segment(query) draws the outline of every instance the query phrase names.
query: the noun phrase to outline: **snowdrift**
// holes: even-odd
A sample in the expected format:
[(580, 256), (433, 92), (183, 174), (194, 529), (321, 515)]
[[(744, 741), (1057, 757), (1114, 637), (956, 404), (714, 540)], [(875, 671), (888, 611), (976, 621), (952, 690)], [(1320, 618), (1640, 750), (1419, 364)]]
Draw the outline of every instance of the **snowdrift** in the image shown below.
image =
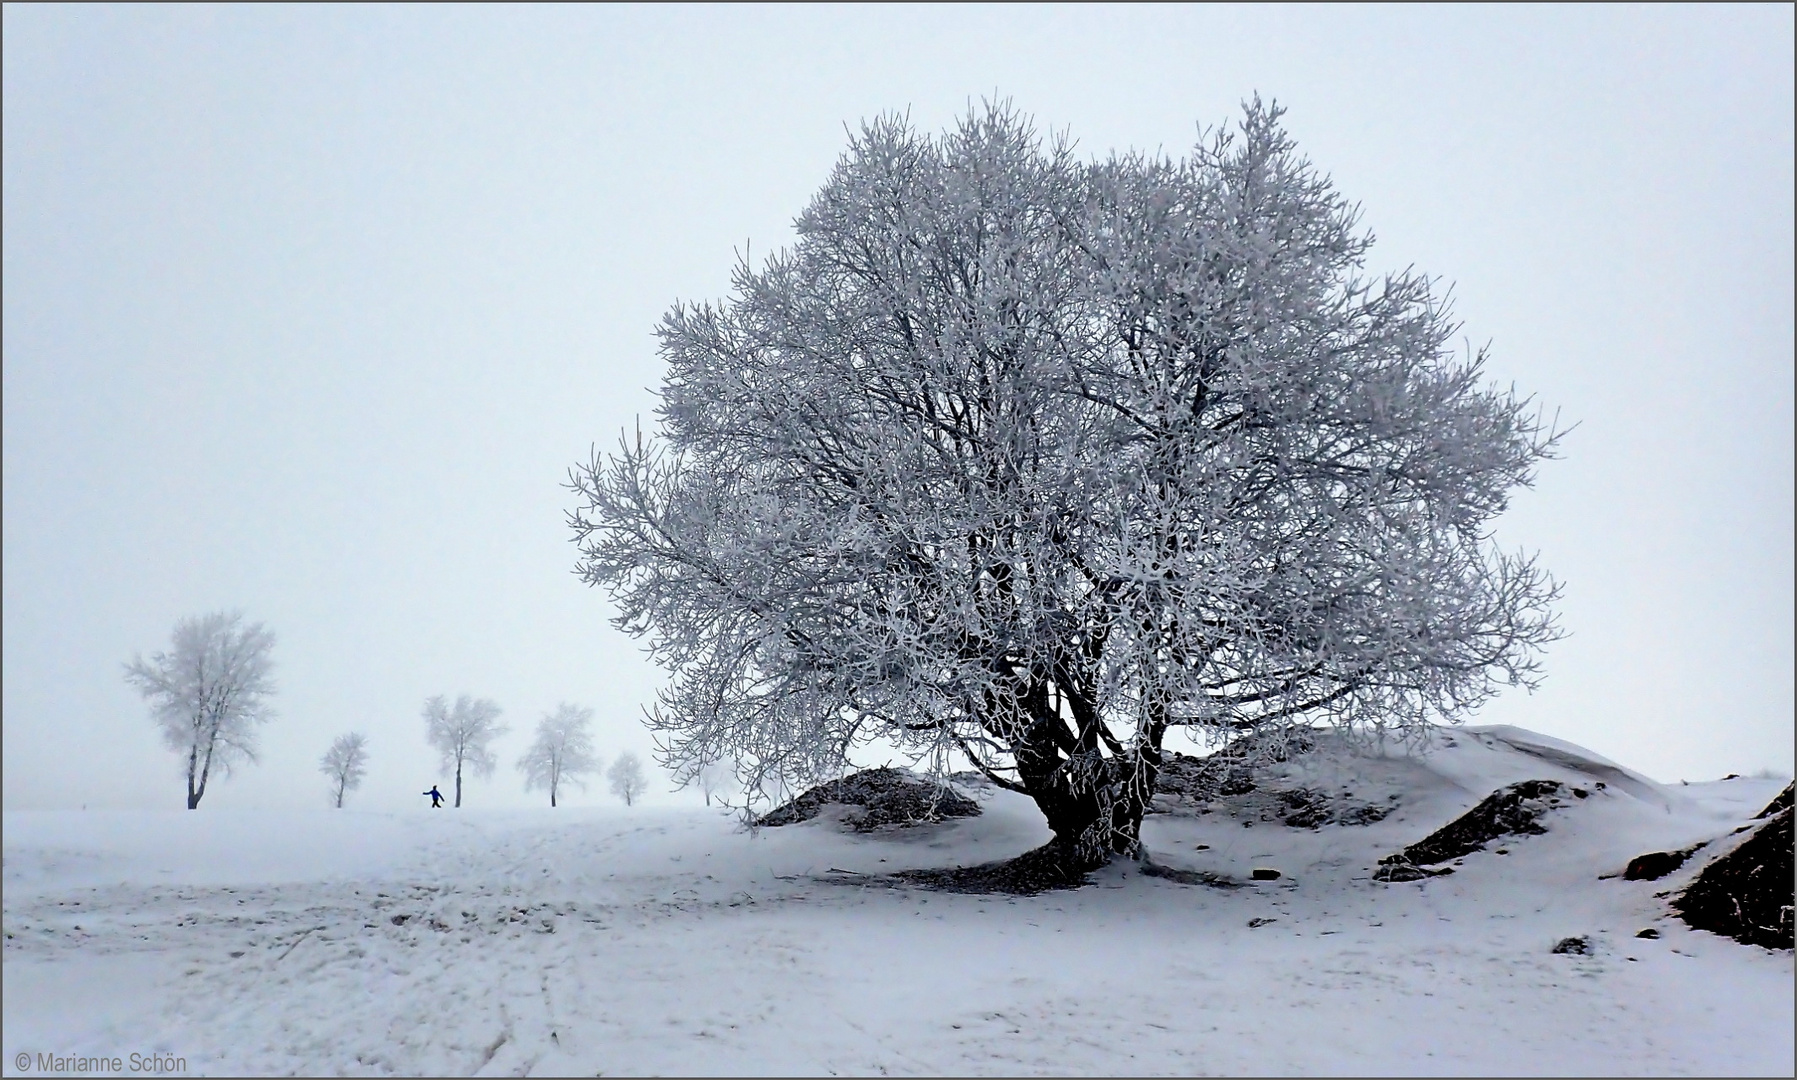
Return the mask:
[[(858, 833), (834, 809), (785, 827), (753, 829), (715, 811), (642, 808), (377, 813), (6, 814), (4, 824), (5, 1064), (22, 1052), (174, 1052), (197, 1074), (1101, 1074), (1791, 1074), (1793, 955), (1691, 928), (1669, 908), (1711, 868), (1791, 819), (1754, 818), (1784, 784), (1748, 778), (1665, 788), (1595, 754), (1513, 728), (1440, 730), (1412, 750), (1319, 733), (1311, 750), (1247, 766), (1236, 793), (1172, 793), (1142, 827), (1151, 862), (1113, 864), (1082, 887), (1015, 896), (946, 891), (920, 879), (1014, 858), (1049, 839), (1033, 803), (1005, 790), (965, 788), (981, 814)], [(1551, 781), (1534, 822), (1428, 866), (1455, 872), (1408, 881), (1375, 881), (1382, 859), (1411, 849), (1507, 787)], [(1697, 849), (1658, 881), (1623, 876), (1639, 854)], [(1293, 824), (1300, 789), (1317, 814)]]
[[(1377, 859), (1370, 878), (1388, 884), (1452, 875), (1471, 856), (1538, 856), (1528, 840), (1562, 829), (1568, 836), (1550, 849), (1581, 846), (1594, 853), (1597, 880), (1670, 881), (1657, 895), (1691, 926), (1767, 948), (1792, 949), (1793, 892), (1790, 784), (1746, 824), (1746, 808), (1766, 794), (1769, 781), (1736, 779), (1669, 788), (1585, 748), (1512, 726), (1438, 728), (1413, 744), (1349, 738), (1335, 732), (1297, 733), (1269, 746), (1242, 739), (1208, 758), (1177, 758), (1156, 809), (1171, 816), (1213, 816), (1246, 826), (1275, 825), (1316, 830), (1328, 826), (1368, 826), (1392, 816), (1392, 825), (1439, 820), (1439, 827)], [(1211, 865), (1171, 871), (1174, 880), (1234, 883), (1243, 867)], [(1648, 848), (1652, 837), (1678, 838), (1664, 850), (1639, 850), (1614, 865), (1633, 839)], [(1468, 809), (1463, 802), (1484, 795)]]

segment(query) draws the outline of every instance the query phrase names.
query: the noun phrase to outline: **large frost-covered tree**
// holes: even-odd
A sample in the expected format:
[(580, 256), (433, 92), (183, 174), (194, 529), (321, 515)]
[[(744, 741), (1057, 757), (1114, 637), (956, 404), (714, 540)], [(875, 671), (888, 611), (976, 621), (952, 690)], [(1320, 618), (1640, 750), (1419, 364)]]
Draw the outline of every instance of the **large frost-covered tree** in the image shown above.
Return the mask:
[(572, 471), (580, 573), (619, 603), (619, 619), (674, 676), (650, 716), (670, 768), (734, 757), (749, 788), (834, 775), (868, 739), (893, 741), (937, 767), (961, 753), (999, 785), (1032, 796), (1054, 830), (1046, 861), (1074, 873), (1134, 850), (1169, 732), (1184, 728), (1202, 740), (1325, 722), (1402, 730), (1463, 715), (1504, 685), (1534, 685), (1557, 587), (1531, 558), (1499, 551), (1488, 526), (1559, 438), (1527, 400), (1485, 384), (1482, 355), (1453, 351), (1457, 326), (1439, 289), (1417, 273), (1368, 276), (1357, 212), (1294, 148), (1274, 108), (1253, 101), (1235, 130), (1212, 132), (1183, 160), (1127, 155), (1086, 163), (1006, 106), (971, 112), (952, 132), (929, 138), (896, 117), (866, 124), (796, 225), (797, 243), (758, 266), (739, 265), (728, 302), (674, 306), (658, 329), (666, 371), (657, 439), (636, 438)]
[(329, 794), (334, 808), (342, 808), (347, 792), (358, 789), (365, 776), (368, 757), (365, 736), (353, 732), (339, 736), (321, 759), (319, 769), (328, 777), (331, 786)]
[(581, 777), (600, 768), (600, 762), (593, 752), (593, 743), (589, 728), (593, 715), (593, 709), (563, 702), (553, 714), (545, 714), (539, 721), (535, 741), (516, 765), (526, 775), (526, 790), (542, 788), (547, 790), (552, 808), (557, 806), (559, 792), (563, 784), (572, 783), (584, 789), (585, 784)]
[(125, 665), (125, 679), (149, 701), (167, 746), (183, 756), (187, 783), (187, 809), (196, 810), (213, 775), (226, 776), (236, 764), (257, 761), (256, 742), (259, 726), (274, 716), (268, 700), (274, 692), (272, 652), (275, 636), (260, 623), (244, 624), (242, 612), (219, 612), (183, 619), (174, 628), (171, 651), (155, 653), (147, 662), (140, 655)]
[(422, 714), (427, 724), (427, 737), (431, 745), (439, 751), (443, 768), (453, 768), (455, 780), (454, 806), (459, 808), (462, 802), (463, 776), (465, 768), (481, 776), (492, 776), (498, 761), (490, 748), (491, 741), (510, 729), (498, 723), (501, 708), (489, 699), (476, 699), (467, 694), (460, 694), (452, 706), (442, 694), (426, 699)]

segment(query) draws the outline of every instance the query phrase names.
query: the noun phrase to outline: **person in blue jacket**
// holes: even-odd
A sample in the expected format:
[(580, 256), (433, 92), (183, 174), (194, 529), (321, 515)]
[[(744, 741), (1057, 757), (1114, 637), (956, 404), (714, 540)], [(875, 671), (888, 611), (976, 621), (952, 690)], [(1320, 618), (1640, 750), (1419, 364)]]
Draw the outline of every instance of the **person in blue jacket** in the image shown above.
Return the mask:
[(432, 801), (432, 808), (439, 808), (443, 802), (443, 797), (434, 783), (433, 787), (428, 791), (420, 794), (429, 796)]

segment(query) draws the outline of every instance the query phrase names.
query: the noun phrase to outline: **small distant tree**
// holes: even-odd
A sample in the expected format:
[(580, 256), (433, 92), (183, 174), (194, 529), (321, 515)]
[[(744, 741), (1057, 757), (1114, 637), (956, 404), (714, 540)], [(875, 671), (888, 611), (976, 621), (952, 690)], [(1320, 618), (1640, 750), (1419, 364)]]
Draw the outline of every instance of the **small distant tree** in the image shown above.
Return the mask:
[(125, 666), (125, 678), (150, 704), (167, 746), (186, 757), (187, 809), (197, 809), (212, 775), (228, 776), (231, 769), (242, 762), (256, 763), (256, 729), (275, 715), (267, 700), (276, 690), (271, 676), (274, 635), (260, 623), (244, 625), (242, 612), (220, 612), (184, 619), (175, 625), (170, 652), (157, 652), (146, 662), (140, 654)]
[(643, 774), (641, 762), (633, 752), (626, 751), (619, 756), (607, 772), (609, 787), (612, 793), (626, 802), (627, 806), (633, 805), (635, 798), (639, 797), (647, 790), (647, 781)]
[(330, 780), (333, 805), (337, 808), (342, 808), (346, 792), (358, 789), (366, 773), (367, 753), (365, 747), (365, 737), (358, 733), (348, 733), (338, 737), (321, 760), (320, 769)]
[(454, 807), (461, 807), (464, 768), (484, 777), (491, 776), (498, 762), (490, 748), (490, 742), (510, 729), (498, 723), (501, 708), (489, 699), (475, 699), (466, 694), (460, 694), (452, 707), (444, 695), (433, 696), (426, 701), (423, 712), (430, 744), (439, 750), (443, 767), (454, 769), (455, 781)]
[(579, 777), (599, 770), (601, 762), (594, 755), (589, 727), (594, 710), (563, 702), (553, 714), (545, 714), (539, 721), (535, 741), (516, 766), (526, 774), (526, 790), (547, 788), (552, 808), (558, 805), (558, 794), (562, 783), (572, 783), (584, 790), (587, 784)]
[(708, 807), (712, 805), (713, 797), (726, 789), (734, 779), (734, 770), (728, 762), (717, 760), (710, 760), (699, 767), (693, 776), (693, 781), (697, 783), (703, 794)]

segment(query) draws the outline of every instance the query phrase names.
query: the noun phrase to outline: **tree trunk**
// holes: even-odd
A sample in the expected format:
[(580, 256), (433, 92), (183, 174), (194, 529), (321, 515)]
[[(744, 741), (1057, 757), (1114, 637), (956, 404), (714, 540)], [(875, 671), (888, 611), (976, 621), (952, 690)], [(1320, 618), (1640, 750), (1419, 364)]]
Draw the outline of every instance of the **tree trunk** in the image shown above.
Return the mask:
[(455, 785), (455, 793), (454, 808), (460, 808), (462, 799), (462, 761), (459, 755), (456, 762)]
[(1104, 756), (1095, 751), (1086, 751), (1064, 759), (1057, 754), (1032, 754), (1026, 751), (1018, 754), (1020, 776), (1055, 836), (1047, 848), (1058, 856), (1057, 862), (1068, 875), (1081, 874), (1105, 866), (1115, 854), (1135, 856), (1140, 851), (1140, 827), (1158, 770), (1157, 753)]
[(208, 745), (204, 758), (200, 765), (197, 787), (195, 785), (191, 770), (191, 757), (190, 764), (188, 810), (196, 809), (204, 794), (209, 776), (210, 764), (212, 753), (211, 745)]
[(187, 809), (192, 810), (197, 808), (198, 800), (195, 790), (195, 783), (197, 771), (197, 759), (198, 749), (197, 744), (190, 748), (189, 765), (187, 776)]

